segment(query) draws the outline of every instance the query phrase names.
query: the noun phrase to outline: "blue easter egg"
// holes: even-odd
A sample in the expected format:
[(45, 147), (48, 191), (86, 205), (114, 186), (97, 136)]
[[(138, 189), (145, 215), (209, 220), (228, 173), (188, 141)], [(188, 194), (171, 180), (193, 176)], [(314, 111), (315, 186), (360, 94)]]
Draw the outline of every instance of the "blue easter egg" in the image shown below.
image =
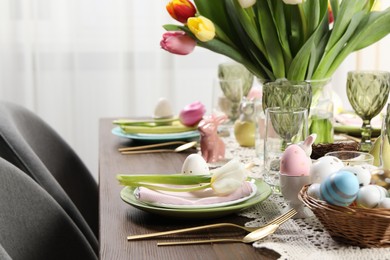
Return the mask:
[(321, 197), (328, 203), (333, 205), (342, 206), (347, 206), (351, 204), (356, 198), (359, 190), (359, 182), (356, 176), (352, 172), (341, 170), (330, 175), (324, 180), (320, 187)]

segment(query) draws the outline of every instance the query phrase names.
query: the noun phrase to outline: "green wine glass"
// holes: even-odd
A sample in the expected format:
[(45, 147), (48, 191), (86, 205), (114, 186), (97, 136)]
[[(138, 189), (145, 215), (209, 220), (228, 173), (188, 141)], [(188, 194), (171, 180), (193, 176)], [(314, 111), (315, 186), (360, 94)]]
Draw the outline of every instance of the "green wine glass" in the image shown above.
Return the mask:
[(263, 89), (262, 102), (263, 110), (270, 107), (291, 108), (306, 108), (308, 111), (310, 108), (312, 97), (312, 91), (311, 84), (307, 82), (303, 81), (290, 81), (285, 79), (282, 79), (271, 82), (268, 82), (263, 85)]
[(243, 97), (243, 79), (221, 79), (217, 78), (214, 83), (213, 96), (213, 109), (217, 109), (217, 111), (223, 112), (228, 116), (230, 124), (234, 123), (237, 118), (238, 118), (240, 113), (239, 109), (241, 101)]
[(372, 146), (371, 137), (372, 132), (371, 123), (371, 119), (380, 113), (387, 101), (390, 88), (390, 72), (382, 71), (350, 71), (347, 75), (347, 96), (352, 107), (356, 113), (363, 121), (361, 132), (361, 141), (359, 146), (359, 150), (365, 152), (369, 152)]

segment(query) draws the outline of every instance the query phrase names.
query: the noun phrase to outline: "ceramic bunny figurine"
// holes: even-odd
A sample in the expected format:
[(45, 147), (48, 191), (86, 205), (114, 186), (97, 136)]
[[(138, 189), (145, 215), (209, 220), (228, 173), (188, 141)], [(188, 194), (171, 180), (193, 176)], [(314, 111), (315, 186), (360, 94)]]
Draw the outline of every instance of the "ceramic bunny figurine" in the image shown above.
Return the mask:
[(317, 137), (317, 134), (316, 134), (312, 133), (314, 134), (309, 135), (303, 142), (299, 143), (299, 145), (305, 152), (308, 157), (310, 157), (312, 152), (312, 146), (314, 143)]
[(213, 114), (203, 118), (198, 125), (198, 129), (200, 133), (200, 144), (202, 156), (207, 162), (216, 162), (220, 160), (224, 159), (225, 153), (225, 145), (221, 138), (218, 135), (218, 126), (227, 119), (227, 115), (217, 115)]

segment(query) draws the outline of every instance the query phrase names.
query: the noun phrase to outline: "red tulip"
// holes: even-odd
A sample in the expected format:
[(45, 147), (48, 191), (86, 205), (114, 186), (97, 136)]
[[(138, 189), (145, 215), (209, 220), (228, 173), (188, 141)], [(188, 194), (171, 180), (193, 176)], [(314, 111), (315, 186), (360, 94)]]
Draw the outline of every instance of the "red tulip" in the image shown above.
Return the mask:
[(328, 3), (328, 20), (329, 24), (330, 24), (334, 22), (334, 18), (333, 13), (331, 7), (330, 3), (329, 5)]
[(192, 52), (196, 45), (196, 41), (192, 38), (181, 31), (177, 31), (173, 32), (167, 32), (163, 34), (163, 38), (160, 43), (160, 46), (165, 50), (173, 54), (186, 55)]
[(167, 4), (166, 8), (171, 17), (182, 23), (186, 23), (188, 18), (193, 17), (195, 16), (196, 10), (195, 6), (189, 1), (187, 0), (172, 0)]

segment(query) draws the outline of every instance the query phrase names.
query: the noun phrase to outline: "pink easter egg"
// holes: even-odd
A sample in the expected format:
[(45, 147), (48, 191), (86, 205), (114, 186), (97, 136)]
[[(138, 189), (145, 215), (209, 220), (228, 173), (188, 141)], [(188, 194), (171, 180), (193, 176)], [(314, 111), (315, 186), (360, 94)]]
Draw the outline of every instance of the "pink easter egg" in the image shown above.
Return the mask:
[(310, 172), (311, 160), (306, 154), (304, 150), (298, 145), (292, 144), (286, 148), (281, 158), (280, 165), (280, 173), (291, 176), (309, 176)]

